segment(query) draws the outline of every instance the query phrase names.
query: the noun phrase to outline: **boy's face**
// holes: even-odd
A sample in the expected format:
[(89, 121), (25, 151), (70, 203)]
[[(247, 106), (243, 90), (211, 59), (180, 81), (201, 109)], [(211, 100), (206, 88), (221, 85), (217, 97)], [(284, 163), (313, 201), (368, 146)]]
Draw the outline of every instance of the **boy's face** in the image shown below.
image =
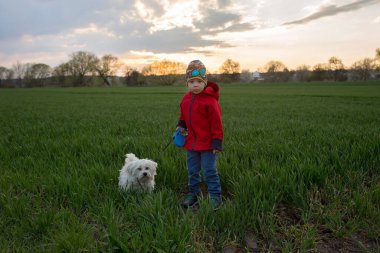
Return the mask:
[(189, 88), (190, 91), (194, 94), (198, 94), (202, 92), (205, 87), (205, 83), (202, 81), (198, 79), (191, 79), (191, 80), (187, 82), (187, 84)]

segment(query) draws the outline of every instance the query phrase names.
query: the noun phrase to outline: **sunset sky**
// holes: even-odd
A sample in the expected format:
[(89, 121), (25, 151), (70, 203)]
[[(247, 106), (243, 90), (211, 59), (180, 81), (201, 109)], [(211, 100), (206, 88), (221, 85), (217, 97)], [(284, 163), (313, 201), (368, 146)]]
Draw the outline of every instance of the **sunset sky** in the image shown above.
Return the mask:
[(313, 66), (319, 63), (326, 63), (331, 56), (339, 57), (347, 67), (355, 61), (368, 57), (374, 57), (376, 48), (380, 48), (380, 0), (289, 0), (285, 1), (275, 0), (112, 0), (11, 0), (0, 0), (0, 66), (10, 67), (18, 61), (22, 63), (46, 63), (53, 67), (68, 60), (70, 54), (77, 51), (89, 51), (100, 57), (105, 54), (113, 54), (127, 64), (138, 69), (157, 60), (165, 59), (187, 63), (194, 59), (201, 59), (211, 72), (216, 71), (227, 58), (238, 61), (243, 69), (254, 71), (263, 66), (270, 60), (279, 60), (291, 69), (303, 64)]

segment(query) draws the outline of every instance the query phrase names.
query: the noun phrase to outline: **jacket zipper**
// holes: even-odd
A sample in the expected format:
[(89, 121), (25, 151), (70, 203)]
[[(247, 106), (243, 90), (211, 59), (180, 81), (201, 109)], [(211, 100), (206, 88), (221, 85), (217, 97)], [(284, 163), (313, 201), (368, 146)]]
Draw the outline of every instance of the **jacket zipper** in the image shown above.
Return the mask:
[(192, 150), (194, 150), (196, 142), (196, 135), (194, 129), (193, 131), (192, 122), (192, 108), (195, 98), (196, 95), (194, 94), (192, 94), (192, 97), (189, 108), (189, 117), (190, 127), (193, 133), (194, 137), (194, 141), (192, 145)]

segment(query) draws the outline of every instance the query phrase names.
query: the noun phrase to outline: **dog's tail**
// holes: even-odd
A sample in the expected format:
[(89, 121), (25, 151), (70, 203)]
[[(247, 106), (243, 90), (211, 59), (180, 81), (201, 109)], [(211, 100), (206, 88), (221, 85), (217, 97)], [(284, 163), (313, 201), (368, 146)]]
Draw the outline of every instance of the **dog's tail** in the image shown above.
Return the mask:
[(128, 153), (130, 154), (126, 154), (125, 164), (126, 163), (132, 162), (138, 159), (133, 153)]

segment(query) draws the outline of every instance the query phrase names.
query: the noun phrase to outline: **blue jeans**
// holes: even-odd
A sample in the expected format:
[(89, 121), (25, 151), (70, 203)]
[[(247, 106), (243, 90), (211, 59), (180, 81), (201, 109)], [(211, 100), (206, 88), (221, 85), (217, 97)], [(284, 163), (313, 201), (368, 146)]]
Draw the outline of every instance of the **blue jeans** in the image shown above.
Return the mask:
[(201, 175), (200, 177), (201, 167), (203, 170), (205, 181), (208, 187), (208, 191), (211, 196), (215, 196), (219, 197), (221, 194), (221, 189), (220, 180), (217, 172), (216, 163), (217, 159), (217, 155), (212, 153), (212, 151), (191, 151), (187, 150), (187, 163), (188, 181), (189, 193), (196, 195), (201, 192), (199, 185), (201, 181)]

